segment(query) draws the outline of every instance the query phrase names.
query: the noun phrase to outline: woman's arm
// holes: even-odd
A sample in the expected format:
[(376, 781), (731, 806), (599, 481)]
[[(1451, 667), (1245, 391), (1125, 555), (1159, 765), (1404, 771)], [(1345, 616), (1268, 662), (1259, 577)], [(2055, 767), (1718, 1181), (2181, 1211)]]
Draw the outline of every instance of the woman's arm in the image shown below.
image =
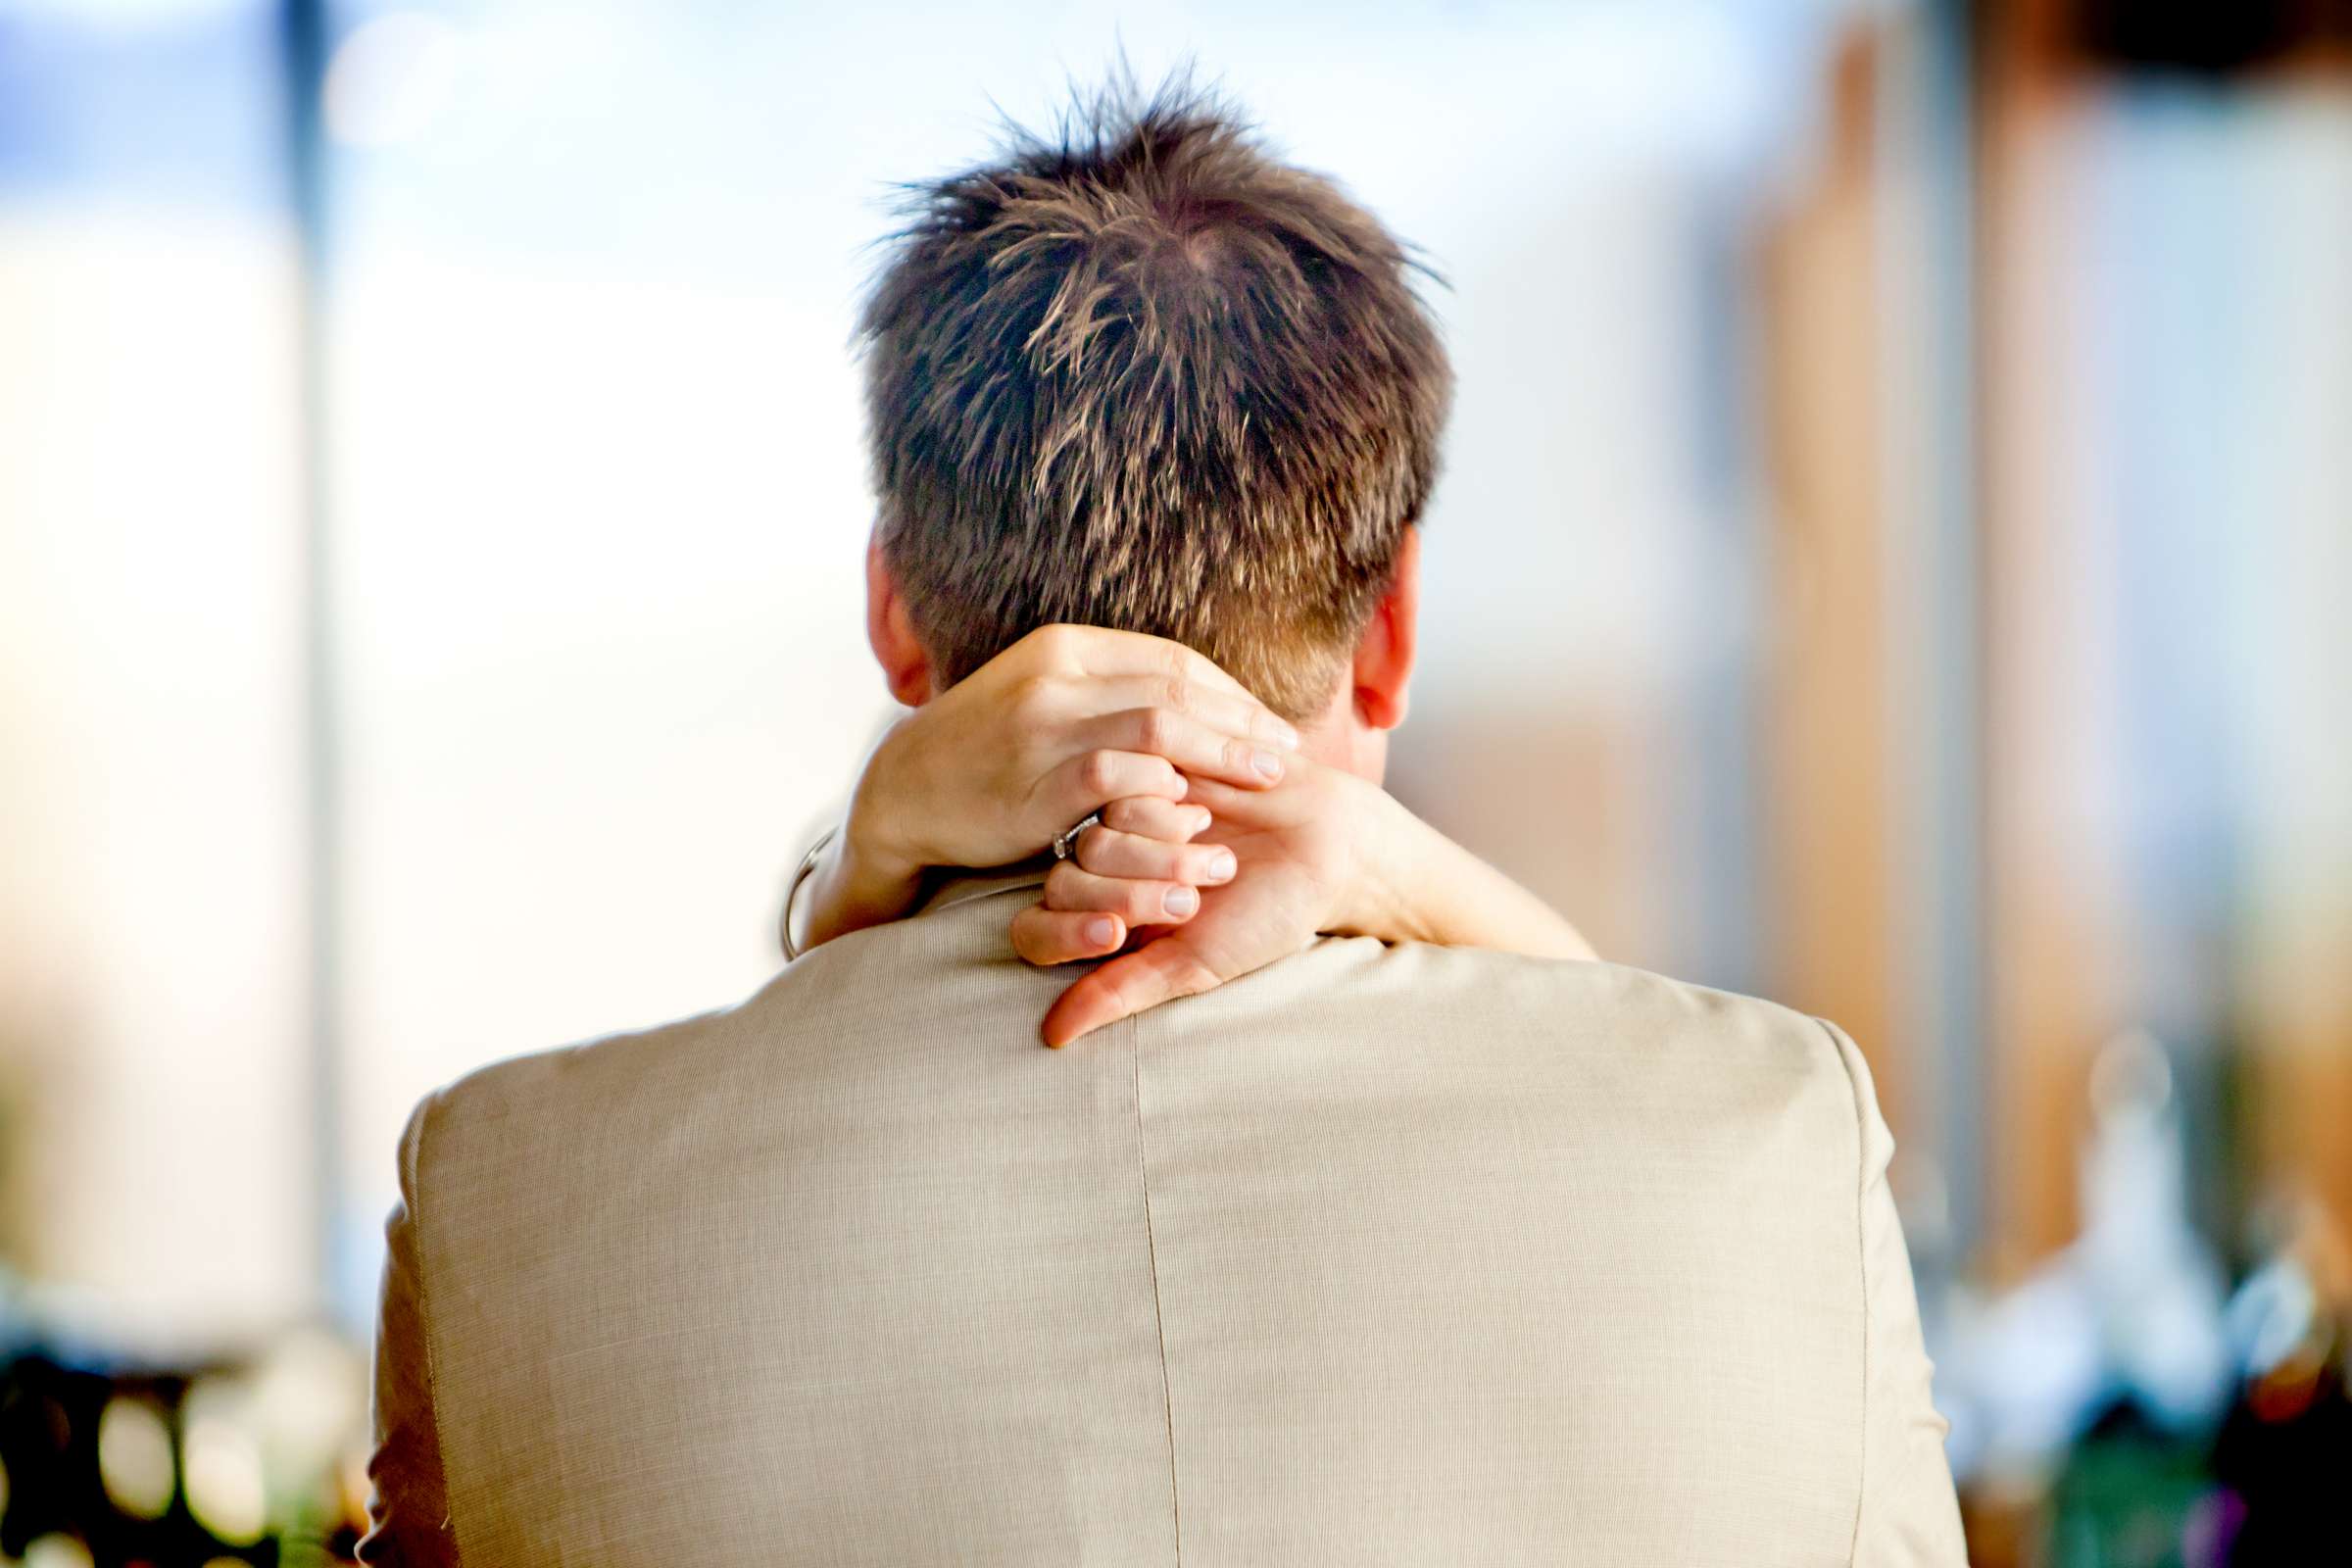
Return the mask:
[(1375, 936), (1389, 942), (1417, 941), (1439, 945), (1483, 948), (1546, 957), (1593, 959), (1597, 955), (1575, 926), (1531, 892), (1412, 814), (1382, 791), (1366, 808), (1367, 826), (1348, 898), (1332, 929), (1335, 934)]

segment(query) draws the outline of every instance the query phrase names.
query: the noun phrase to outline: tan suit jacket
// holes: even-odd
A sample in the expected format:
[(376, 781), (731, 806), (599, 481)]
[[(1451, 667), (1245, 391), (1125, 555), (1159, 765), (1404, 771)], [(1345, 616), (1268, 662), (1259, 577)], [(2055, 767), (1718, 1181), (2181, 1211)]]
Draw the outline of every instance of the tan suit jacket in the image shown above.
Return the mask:
[(1904, 1247), (1884, 1176), (1890, 1146), (1862, 1057), (1837, 1028), (1782, 1008), (1616, 966), (1334, 938), (1207, 996), (1170, 1004), (1054, 1053), (1037, 1042), (1041, 1014), (1072, 975), (1017, 962), (1005, 928), (1043, 873), (951, 881), (918, 916), (807, 954), (744, 1004), (654, 1031), (499, 1063), (425, 1100), (405, 1134), (378, 1338), (375, 1561), (481, 1565), (1952, 1565), (1964, 1555)]

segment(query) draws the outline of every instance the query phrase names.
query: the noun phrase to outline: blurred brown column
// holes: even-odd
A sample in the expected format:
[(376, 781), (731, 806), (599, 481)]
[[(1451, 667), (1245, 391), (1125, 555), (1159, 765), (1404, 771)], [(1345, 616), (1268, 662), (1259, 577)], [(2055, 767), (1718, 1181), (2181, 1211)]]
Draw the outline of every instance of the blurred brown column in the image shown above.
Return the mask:
[(1776, 529), (1768, 594), (1772, 621), (1763, 756), (1770, 922), (1763, 943), (1773, 996), (1792, 1006), (1839, 1021), (1870, 1059), (1889, 1124), (1902, 1141), (1916, 1122), (1892, 996), (1895, 918), (1889, 875), (1889, 759), (1880, 318), (1876, 305), (1879, 200), (1874, 130), (1878, 32), (1862, 26), (1849, 33), (1834, 64), (1831, 131), (1817, 178), (1775, 221), (1763, 248), (1765, 404)]
[(2124, 900), (2115, 846), (2104, 838), (2116, 815), (2100, 782), (2117, 760), (2110, 706), (2079, 687), (2082, 663), (2104, 629), (2067, 498), (2081, 431), (2083, 367), (2067, 359), (2067, 259), (2080, 249), (2067, 227), (2077, 202), (2054, 129), (2079, 107), (2049, 62), (2052, 8), (2027, 0), (1988, 31), (1983, 86), (1983, 349), (1987, 725), (1985, 797), (1989, 1190), (1985, 1260), (1995, 1278), (2011, 1278), (2067, 1243), (2078, 1231), (2075, 1155), (2085, 1121), (2089, 1064), (2101, 1044), (2131, 1021), (2120, 972)]

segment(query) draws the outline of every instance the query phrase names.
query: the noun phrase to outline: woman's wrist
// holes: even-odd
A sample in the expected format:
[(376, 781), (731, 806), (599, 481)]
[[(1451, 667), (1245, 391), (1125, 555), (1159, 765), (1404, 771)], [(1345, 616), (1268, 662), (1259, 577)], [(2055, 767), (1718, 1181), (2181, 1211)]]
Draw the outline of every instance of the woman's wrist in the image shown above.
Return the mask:
[(1425, 909), (1431, 830), (1379, 786), (1344, 773), (1337, 780), (1348, 797), (1346, 808), (1351, 849), (1348, 869), (1331, 929), (1339, 934), (1372, 936), (1388, 942), (1440, 940)]
[(919, 816), (891, 809), (892, 803), (906, 800), (907, 789), (894, 779), (888, 738), (868, 760), (854, 789), (837, 841), (841, 868), (847, 881), (866, 890), (915, 884), (936, 859), (906, 826)]
[(788, 910), (799, 950), (804, 952), (850, 933), (901, 917), (913, 907), (920, 896), (922, 869), (890, 857), (878, 858), (871, 849), (862, 849), (855, 833), (847, 827), (833, 835), (798, 891), (798, 910)]
[(917, 903), (926, 866), (919, 848), (898, 830), (884, 803), (891, 799), (891, 785), (877, 782), (888, 770), (880, 748), (868, 760), (840, 827), (831, 836), (800, 889), (796, 943), (803, 952), (843, 935), (903, 916)]
[(1368, 798), (1357, 805), (1354, 859), (1335, 930), (1343, 934), (1375, 936), (1385, 941), (1486, 948), (1542, 956), (1591, 959), (1594, 953), (1575, 927), (1525, 889), (1414, 815), (1376, 786), (1365, 785)]

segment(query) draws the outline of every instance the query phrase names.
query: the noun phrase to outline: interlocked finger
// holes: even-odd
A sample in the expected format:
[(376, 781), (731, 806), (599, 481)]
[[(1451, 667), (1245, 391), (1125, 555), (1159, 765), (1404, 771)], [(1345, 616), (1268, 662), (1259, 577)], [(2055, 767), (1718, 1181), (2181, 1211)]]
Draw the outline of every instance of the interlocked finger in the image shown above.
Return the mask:
[[(1045, 904), (1050, 909), (1096, 911), (1115, 914), (1131, 926), (1179, 923), (1190, 918), (1200, 909), (1200, 894), (1193, 886), (1163, 879), (1143, 880), (1105, 876), (1086, 870), (1075, 859), (1058, 862), (1047, 875)], [(1080, 840), (1082, 845), (1102, 829), (1095, 829)]]
[(1188, 842), (1206, 830), (1212, 820), (1211, 813), (1204, 808), (1150, 796), (1136, 796), (1110, 801), (1101, 811), (1102, 825), (1117, 831), (1174, 843)]
[(1087, 721), (1074, 732), (1083, 742), (1106, 750), (1161, 757), (1188, 774), (1218, 779), (1239, 787), (1264, 789), (1281, 780), (1287, 765), (1276, 750), (1227, 733), (1182, 710), (1165, 707), (1143, 707), (1106, 713)]
[(1164, 758), (1120, 750), (1099, 749), (1071, 756), (1049, 773), (1037, 792), (1039, 799), (1051, 803), (1055, 813), (1069, 823), (1101, 808), (1103, 803), (1126, 797), (1148, 796), (1170, 801), (1181, 800), (1191, 787), (1185, 776)]
[(1233, 852), (1222, 845), (1176, 843), (1114, 829), (1105, 824), (1089, 829), (1077, 841), (1075, 858), (1081, 869), (1107, 878), (1148, 880), (1212, 887), (1231, 880), (1237, 868)]
[(1128, 925), (1115, 914), (1092, 911), (1052, 909), (1041, 905), (1024, 909), (1013, 917), (1010, 937), (1016, 954), (1027, 962), (1041, 967), (1104, 956), (1116, 952), (1125, 941)]

